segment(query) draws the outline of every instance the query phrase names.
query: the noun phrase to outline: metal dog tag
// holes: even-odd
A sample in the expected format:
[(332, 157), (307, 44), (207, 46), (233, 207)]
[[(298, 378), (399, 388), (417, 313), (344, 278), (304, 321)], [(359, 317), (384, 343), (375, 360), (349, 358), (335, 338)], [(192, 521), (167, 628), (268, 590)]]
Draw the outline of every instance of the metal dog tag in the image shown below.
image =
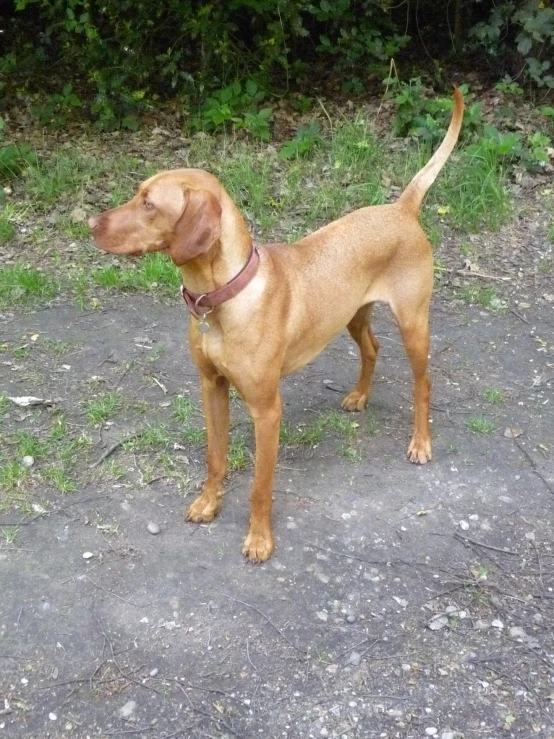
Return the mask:
[(201, 333), (205, 334), (210, 330), (210, 326), (208, 322), (206, 320), (206, 314), (202, 314), (198, 324), (198, 328)]

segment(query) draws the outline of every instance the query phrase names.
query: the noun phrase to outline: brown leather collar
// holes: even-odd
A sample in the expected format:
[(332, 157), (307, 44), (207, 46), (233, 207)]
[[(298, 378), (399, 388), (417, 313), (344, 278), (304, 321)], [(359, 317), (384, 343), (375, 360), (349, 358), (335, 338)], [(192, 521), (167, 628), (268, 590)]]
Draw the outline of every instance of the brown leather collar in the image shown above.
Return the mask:
[(205, 315), (218, 306), (234, 297), (246, 287), (256, 274), (259, 266), (260, 257), (256, 246), (252, 246), (252, 250), (246, 263), (239, 273), (223, 286), (211, 292), (202, 294), (196, 294), (189, 291), (183, 284), (181, 287), (181, 293), (187, 308), (191, 314), (197, 319)]

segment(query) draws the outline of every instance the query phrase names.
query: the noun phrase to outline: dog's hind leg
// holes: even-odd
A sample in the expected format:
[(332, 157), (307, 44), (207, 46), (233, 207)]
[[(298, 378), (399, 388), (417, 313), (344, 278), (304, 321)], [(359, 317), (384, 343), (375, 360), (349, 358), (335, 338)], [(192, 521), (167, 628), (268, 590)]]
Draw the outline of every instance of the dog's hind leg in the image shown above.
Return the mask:
[(379, 345), (378, 341), (372, 332), (370, 324), (372, 304), (368, 304), (359, 309), (347, 326), (348, 331), (359, 347), (361, 359), (361, 370), (357, 384), (342, 402), (342, 407), (349, 411), (360, 411), (364, 409), (371, 394), (371, 386)]

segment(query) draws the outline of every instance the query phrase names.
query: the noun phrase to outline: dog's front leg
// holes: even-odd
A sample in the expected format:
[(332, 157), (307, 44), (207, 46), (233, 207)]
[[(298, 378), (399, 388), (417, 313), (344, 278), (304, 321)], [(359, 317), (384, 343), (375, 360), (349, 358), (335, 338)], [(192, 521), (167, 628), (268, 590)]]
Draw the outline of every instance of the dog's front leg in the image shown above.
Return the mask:
[(207, 432), (207, 456), (208, 476), (201, 494), (192, 504), (187, 511), (186, 520), (194, 522), (205, 522), (213, 520), (220, 508), (223, 494), (223, 481), (227, 472), (227, 454), (229, 427), (229, 381), (221, 375), (209, 376), (201, 374), (203, 401)]
[(252, 402), (245, 398), (254, 422), (256, 451), (254, 483), (251, 494), (251, 514), (249, 531), (244, 543), (242, 553), (252, 561), (259, 562), (267, 560), (274, 551), (274, 543), (271, 528), (271, 512), (274, 475), (278, 452), (281, 411), (281, 401), (278, 386), (273, 393), (265, 393), (263, 398)]

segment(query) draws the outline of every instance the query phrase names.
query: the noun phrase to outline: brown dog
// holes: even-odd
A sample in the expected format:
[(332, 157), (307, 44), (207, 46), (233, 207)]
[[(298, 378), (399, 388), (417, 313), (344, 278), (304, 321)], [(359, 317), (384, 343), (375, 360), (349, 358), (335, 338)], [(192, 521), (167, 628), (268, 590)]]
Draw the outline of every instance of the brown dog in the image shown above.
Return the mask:
[(388, 302), (397, 321), (414, 376), (415, 429), (407, 452), (410, 461), (422, 464), (431, 459), (431, 442), (428, 423), (430, 382), (427, 372), (429, 343), (428, 316), (433, 277), (433, 263), (430, 245), (418, 221), (418, 212), (425, 195), (456, 144), (463, 118), (463, 97), (456, 88), (453, 117), (442, 145), (394, 204), (362, 208), (339, 219), (291, 245), (271, 245), (254, 249), (245, 221), (217, 178), (203, 171), (190, 169), (161, 172), (143, 183), (132, 201), (88, 220), (96, 243), (110, 253), (136, 256), (164, 250), (182, 271), (187, 305), (193, 317), (190, 323), (190, 343), (195, 363), (200, 371), (208, 441), (208, 476), (202, 492), (187, 511), (187, 521), (210, 522), (220, 509), (227, 466), (230, 382), (238, 390), (248, 406), (255, 425), (256, 456), (249, 531), (242, 552), (252, 561), (265, 561), (275, 550), (271, 527), (272, 488), (278, 450), (281, 409), (279, 379), (309, 363), (344, 326), (361, 349), (361, 370), (358, 382), (341, 404), (347, 411), (363, 410), (370, 395), (372, 377), (379, 345), (370, 328), (371, 305), (376, 301)]

